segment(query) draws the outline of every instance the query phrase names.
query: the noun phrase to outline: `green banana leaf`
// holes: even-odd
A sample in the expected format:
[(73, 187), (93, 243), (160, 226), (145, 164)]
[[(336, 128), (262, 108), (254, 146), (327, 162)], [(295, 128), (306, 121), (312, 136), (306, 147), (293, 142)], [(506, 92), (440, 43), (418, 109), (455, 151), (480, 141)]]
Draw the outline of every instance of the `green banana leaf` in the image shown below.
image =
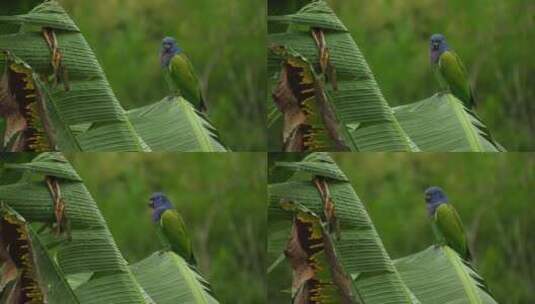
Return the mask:
[(221, 142), (215, 129), (203, 114), (201, 114), (187, 101), (180, 97), (168, 97), (154, 104), (128, 111), (127, 115), (137, 132), (152, 151), (211, 152), (222, 152), (227, 150)]
[[(74, 22), (56, 1), (47, 1), (38, 6), (27, 14), (15, 16), (0, 16), (0, 24), (20, 25), (20, 30), (14, 33), (0, 34), (0, 49), (7, 53), (0, 56), (0, 64), (5, 75), (13, 63), (23, 66), (36, 90), (37, 101), (44, 109), (40, 115), (39, 129), (50, 144), (40, 150), (84, 151), (226, 151), (215, 129), (205, 116), (195, 111), (187, 101), (174, 97), (167, 97), (156, 103), (126, 112), (120, 105), (111, 88), (94, 54)], [(59, 68), (53, 66), (53, 52), (46, 39), (44, 28), (53, 32), (61, 58)], [(0, 101), (7, 98), (13, 88), (7, 87), (9, 82), (5, 81), (0, 84)], [(0, 132), (8, 127), (4, 119), (0, 119), (1, 125)], [(2, 142), (3, 146), (7, 146), (10, 142)]]
[(395, 107), (394, 112), (396, 117), (403, 128), (420, 149), (427, 152), (463, 151), (480, 152), (501, 152), (506, 150), (492, 138), (489, 131), (484, 125), (474, 112), (470, 111), (463, 106), (462, 102), (450, 94), (437, 94), (429, 98), (412, 104)]
[[(0, 183), (0, 212), (3, 230), (6, 213), (12, 217), (9, 223), (16, 222), (19, 227), (27, 227), (26, 239), (30, 239), (30, 245), (21, 248), (30, 248), (30, 256), (25, 258), (17, 255), (17, 258), (33, 262), (30, 273), (34, 274), (40, 290), (51, 303), (133, 303), (159, 304), (164, 303), (218, 303), (213, 295), (208, 282), (193, 268), (188, 265), (182, 258), (171, 252), (158, 252), (138, 263), (129, 266), (118, 249), (96, 204), (77, 173), (61, 153), (41, 153), (29, 163), (3, 164), (4, 169), (21, 172), (18, 182)], [(2, 231), (0, 242), (0, 259), (5, 256), (5, 231)], [(11, 289), (9, 284), (0, 284), (0, 301)], [(7, 267), (0, 267), (0, 279), (8, 276)], [(64, 206), (64, 214), (58, 219), (59, 206)], [(4, 177), (5, 171), (1, 171), (0, 182)]]
[[(19, 269), (17, 274), (21, 277), (25, 277), (29, 273), (42, 291), (43, 301), (50, 303), (70, 303), (75, 304), (80, 303), (77, 299), (72, 290), (63, 276), (57, 266), (47, 253), (42, 241), (32, 227), (15, 211), (8, 206), (2, 204), (0, 207), (1, 221), (9, 219), (10, 224), (16, 226), (19, 234), (16, 242), (25, 242), (24, 246), (31, 248), (26, 255), (28, 263), (22, 263), (24, 269)], [(5, 303), (11, 303), (8, 299), (10, 291), (9, 286), (0, 286), (0, 302)], [(8, 231), (2, 230), (4, 243), (7, 237)], [(27, 280), (21, 284), (28, 284), (26, 287), (31, 287)], [(3, 222), (2, 228), (6, 229), (6, 223)], [(34, 297), (40, 293), (33, 293)], [(28, 273), (23, 274), (24, 270)], [(11, 248), (11, 252), (15, 251)]]
[(162, 304), (173, 304), (177, 303), (190, 304), (203, 304), (218, 303), (211, 294), (206, 281), (202, 278), (198, 272), (191, 268), (183, 258), (169, 251), (155, 253), (143, 260), (130, 266), (134, 276), (155, 303)]
[[(13, 68), (14, 65), (19, 67), (18, 69), (26, 70), (27, 80), (26, 85), (33, 87), (35, 90), (34, 94), (40, 97), (33, 101), (38, 104), (34, 106), (39, 109), (42, 115), (42, 122), (37, 126), (33, 125), (34, 129), (42, 127), (48, 142), (50, 148), (68, 151), (81, 151), (80, 144), (71, 128), (64, 122), (58, 112), (58, 109), (50, 95), (48, 88), (40, 79), (40, 78), (26, 62), (9, 52), (6, 52), (6, 66)], [(11, 93), (10, 76), (7, 70), (3, 76), (6, 81), (2, 82), (0, 90), (0, 100), (7, 102), (14, 102), (7, 99), (7, 94)], [(31, 120), (31, 117), (26, 118)]]
[[(143, 146), (112, 90), (94, 54), (81, 33), (70, 17), (56, 1), (47, 1), (36, 7), (27, 14), (15, 16), (0, 16), (0, 24), (20, 24), (20, 31), (14, 34), (8, 34), (0, 35), (0, 49), (9, 51), (27, 63), (39, 75), (48, 81), (43, 81), (42, 86), (46, 88), (48, 98), (57, 110), (58, 114), (67, 126), (74, 126), (84, 124), (91, 124), (90, 128), (78, 138), (82, 149), (86, 151), (141, 151)], [(44, 37), (42, 28), (47, 28), (53, 31), (57, 45), (57, 49), (61, 55), (61, 69), (54, 69), (52, 65), (51, 50)]]
[(289, 212), (282, 202), (292, 202), (309, 210), (320, 218), (324, 226), (329, 226), (328, 221), (320, 215), (324, 214), (324, 205), (318, 189), (314, 186), (313, 178), (318, 177), (326, 181), (331, 198), (334, 203), (336, 217), (339, 227), (337, 232), (329, 234), (337, 258), (345, 273), (350, 274), (357, 299), (363, 304), (376, 303), (418, 303), (401, 278), (388, 254), (363, 205), (345, 176), (330, 157), (326, 154), (318, 153), (313, 153), (300, 162), (294, 163), (278, 163), (280, 167), (298, 172), (287, 182), (272, 184), (268, 187), (269, 198), (268, 221), (268, 257), (271, 264), (270, 272), (283, 265), (281, 256), (290, 236), (290, 229), (295, 213)]
[[(329, 79), (324, 85), (328, 101), (334, 112), (346, 144), (351, 150), (368, 151), (411, 151), (417, 149), (397, 121), (392, 110), (388, 105), (370, 69), (358, 47), (345, 27), (330, 8), (325, 1), (314, 1), (292, 15), (267, 17), (269, 21), (289, 24), (289, 30), (285, 33), (269, 34), (269, 48), (273, 50), (273, 46), (282, 46), (295, 52), (306, 59), (316, 71), (320, 64), (319, 50), (311, 33), (311, 29), (319, 29), (323, 31), (329, 55), (329, 59), (335, 70), (335, 79)], [(268, 57), (268, 71), (270, 78), (270, 82), (273, 86), (284, 59), (272, 51)], [(273, 105), (270, 112), (269, 123), (273, 127), (274, 122), (277, 118), (273, 113)], [(319, 72), (317, 77), (323, 79), (327, 76)]]
[[(96, 204), (72, 167), (59, 153), (44, 153), (35, 158), (31, 163), (16, 165), (5, 164), (5, 167), (23, 171), (23, 176), (19, 182), (0, 186), (0, 201), (13, 209), (29, 223), (45, 225), (53, 228), (43, 230), (35, 240), (42, 239), (39, 245), (46, 248), (51, 261), (57, 263), (57, 275), (68, 281), (70, 275), (90, 274), (85, 281), (73, 291), (79, 303), (145, 303), (142, 290), (130, 271), (128, 266), (117, 247)], [(45, 180), (45, 176), (56, 181), (63, 204), (65, 206), (62, 221), (58, 222), (55, 216), (55, 202)], [(60, 233), (56, 230), (61, 226)]]
[(454, 303), (487, 304), (496, 304), (497, 302), (490, 296), (481, 283), (481, 279), (477, 273), (465, 264), (456, 252), (447, 246), (432, 246), (422, 251), (394, 261), (395, 265), (404, 281), (414, 294), (420, 299), (421, 303), (437, 304)]

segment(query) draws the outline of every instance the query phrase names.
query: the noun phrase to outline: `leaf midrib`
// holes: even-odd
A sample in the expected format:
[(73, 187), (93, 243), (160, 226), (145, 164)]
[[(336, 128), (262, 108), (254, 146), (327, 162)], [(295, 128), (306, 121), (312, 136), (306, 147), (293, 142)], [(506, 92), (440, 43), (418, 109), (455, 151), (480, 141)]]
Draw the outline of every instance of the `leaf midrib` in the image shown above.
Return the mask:
[(472, 279), (469, 276), (466, 270), (464, 265), (462, 265), (460, 258), (453, 250), (446, 246), (444, 246), (444, 252), (447, 258), (450, 262), (454, 268), (457, 275), (462, 283), (464, 289), (470, 304), (482, 304), (481, 299), (478, 294)]
[(178, 103), (181, 110), (185, 112), (185, 116), (190, 123), (192, 131), (199, 145), (200, 151), (215, 152), (213, 145), (211, 143), (209, 135), (206, 132), (206, 128), (202, 124), (202, 120), (197, 118), (195, 111), (192, 106), (187, 104), (185, 100), (179, 100)]
[(472, 123), (467, 116), (467, 114), (463, 106), (458, 102), (450, 96), (448, 96), (448, 102), (453, 109), (454, 113), (462, 127), (466, 136), (467, 140), (472, 152), (483, 152), (483, 148), (480, 141), (479, 142), (478, 136), (474, 131), (474, 127)]

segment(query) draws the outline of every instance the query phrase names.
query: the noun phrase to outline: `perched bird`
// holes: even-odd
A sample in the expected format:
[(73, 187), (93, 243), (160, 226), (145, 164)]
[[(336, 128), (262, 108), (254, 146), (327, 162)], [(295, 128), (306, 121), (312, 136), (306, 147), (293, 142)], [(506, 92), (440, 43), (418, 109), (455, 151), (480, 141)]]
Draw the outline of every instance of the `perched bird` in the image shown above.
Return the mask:
[(189, 264), (196, 265), (196, 261), (193, 253), (191, 240), (187, 234), (185, 224), (183, 219), (166, 196), (160, 192), (155, 192), (150, 198), (149, 207), (153, 209), (152, 214), (152, 221), (157, 224), (163, 241), (167, 247), (187, 261)]
[(207, 108), (201, 91), (199, 80), (191, 63), (183, 51), (178, 45), (175, 39), (171, 37), (165, 37), (162, 42), (162, 47), (160, 53), (160, 63), (169, 86), (173, 94), (180, 95), (194, 105), (200, 112), (206, 112)]
[(436, 75), (442, 88), (444, 89), (448, 88), (450, 92), (460, 100), (461, 100), (466, 107), (470, 109), (475, 107), (475, 103), (472, 92), (471, 87), (467, 78), (467, 72), (460, 58), (449, 46), (443, 34), (433, 34), (430, 39), (430, 60)]
[(454, 207), (448, 202), (448, 198), (441, 188), (437, 187), (430, 187), (425, 192), (425, 198), (428, 215), (432, 219), (433, 229), (440, 244), (447, 245), (458, 253), (464, 260), (471, 261), (471, 254), (468, 245), (464, 229), (460, 218)]

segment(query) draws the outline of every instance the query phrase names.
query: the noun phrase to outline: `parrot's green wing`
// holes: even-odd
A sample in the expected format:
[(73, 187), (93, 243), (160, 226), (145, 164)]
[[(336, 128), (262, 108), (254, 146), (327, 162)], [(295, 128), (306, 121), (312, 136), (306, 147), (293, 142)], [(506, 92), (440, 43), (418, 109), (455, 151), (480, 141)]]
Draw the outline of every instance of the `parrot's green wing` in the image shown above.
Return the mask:
[(192, 245), (191, 240), (188, 235), (186, 229), (185, 224), (181, 216), (176, 210), (168, 209), (162, 213), (160, 220), (160, 224), (162, 233), (167, 240), (172, 250), (183, 258), (191, 264), (196, 264), (192, 249)]
[(436, 227), (442, 235), (447, 245), (459, 253), (459, 254), (463, 259), (470, 260), (471, 258), (464, 229), (459, 216), (454, 207), (450, 204), (442, 204), (436, 209), (435, 216), (435, 221)]
[(451, 93), (461, 100), (468, 108), (472, 108), (475, 104), (468, 79), (466, 70), (459, 56), (454, 51), (446, 51), (441, 54), (438, 63), (440, 74), (447, 83), (450, 89)]
[(168, 72), (168, 82), (170, 82), (170, 86), (173, 91), (179, 91), (180, 95), (194, 105), (198, 109), (202, 111), (206, 111), (206, 106), (201, 91), (199, 81), (192, 64), (184, 53), (174, 55), (169, 63)]

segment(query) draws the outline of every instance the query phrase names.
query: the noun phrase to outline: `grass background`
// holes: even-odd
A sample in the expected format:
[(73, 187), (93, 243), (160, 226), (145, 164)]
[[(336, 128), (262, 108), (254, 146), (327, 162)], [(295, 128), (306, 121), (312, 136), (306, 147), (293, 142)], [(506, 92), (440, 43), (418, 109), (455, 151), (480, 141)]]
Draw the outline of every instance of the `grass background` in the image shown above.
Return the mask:
[[(235, 151), (265, 151), (266, 141), (265, 132), (265, 95), (266, 53), (265, 48), (266, 24), (265, 20), (266, 8), (265, 1), (183, 0), (179, 1), (167, 0), (137, 1), (121, 0), (95, 1), (58, 0), (78, 25), (102, 66), (115, 93), (124, 108), (131, 109), (159, 101), (169, 92), (159, 65), (159, 50), (162, 37), (174, 36), (192, 62), (202, 82), (209, 109), (209, 116), (218, 129), (225, 144)], [(0, 15), (25, 13), (42, 0), (18, 0), (0, 2)]]
[[(368, 62), (388, 103), (392, 106), (412, 103), (427, 98), (440, 89), (431, 71), (428, 55), (428, 39), (432, 33), (441, 32), (446, 36), (450, 45), (462, 59), (468, 71), (478, 105), (477, 111), (496, 139), (510, 151), (535, 151), (535, 145), (535, 73), (532, 44), (535, 39), (535, 2), (526, 0), (469, 0), (434, 1), (430, 0), (391, 0), (387, 1), (347, 0), (326, 0), (349, 30)], [(268, 14), (292, 13), (309, 1), (304, 0), (268, 0)], [(281, 30), (270, 23), (269, 30)]]

